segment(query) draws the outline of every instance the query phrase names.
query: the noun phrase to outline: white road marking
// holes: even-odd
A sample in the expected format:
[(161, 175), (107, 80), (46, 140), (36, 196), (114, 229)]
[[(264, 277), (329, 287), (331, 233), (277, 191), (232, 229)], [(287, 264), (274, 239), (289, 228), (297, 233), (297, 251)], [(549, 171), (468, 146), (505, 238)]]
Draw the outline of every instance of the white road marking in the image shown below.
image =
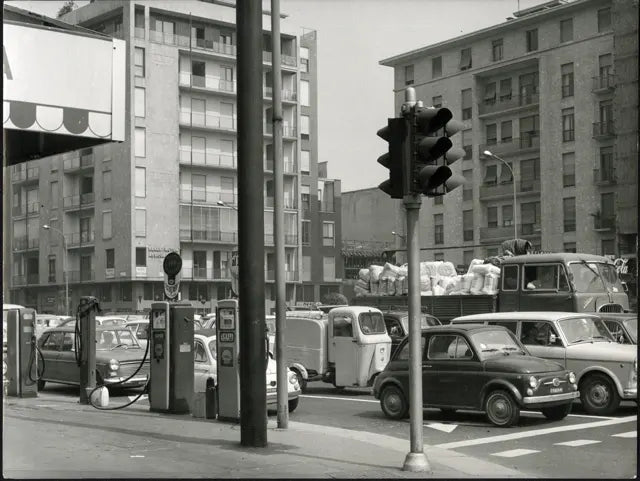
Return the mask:
[(305, 395), (300, 395), (300, 397), (305, 398), (321, 399), (342, 400), (373, 403), (379, 403), (379, 400), (361, 399), (356, 398), (336, 397), (327, 396)]
[(457, 427), (458, 426), (454, 424), (432, 423), (428, 423), (423, 425), (443, 432), (450, 433), (454, 431)]
[(602, 441), (592, 440), (575, 440), (571, 441), (557, 443), (554, 443), (554, 445), (563, 446), (567, 446), (574, 447), (586, 445), (599, 443)]
[(612, 437), (631, 438), (637, 438), (637, 431), (631, 431), (629, 432), (621, 433), (612, 435)]
[(535, 450), (523, 449), (513, 449), (515, 450), (510, 450), (491, 454), (492, 456), (496, 456), (510, 458), (516, 457), (529, 454), (540, 452), (540, 451)]
[(463, 441), (439, 444), (435, 447), (446, 449), (454, 449), (464, 447), (472, 446), (532, 437), (560, 432), (588, 429), (597, 427), (614, 425), (637, 421), (637, 415), (595, 422), (585, 423), (567, 426), (561, 426), (549, 428), (532, 430), (514, 433), (467, 440)]
[[(569, 414), (568, 417), (580, 417), (596, 419), (602, 420), (605, 419), (617, 419), (614, 417), (600, 416), (581, 414)], [(521, 413), (532, 414), (537, 414), (543, 417), (542, 413), (538, 411), (534, 411), (522, 410)]]
[(146, 456), (142, 455), (130, 455), (130, 458), (143, 458)]

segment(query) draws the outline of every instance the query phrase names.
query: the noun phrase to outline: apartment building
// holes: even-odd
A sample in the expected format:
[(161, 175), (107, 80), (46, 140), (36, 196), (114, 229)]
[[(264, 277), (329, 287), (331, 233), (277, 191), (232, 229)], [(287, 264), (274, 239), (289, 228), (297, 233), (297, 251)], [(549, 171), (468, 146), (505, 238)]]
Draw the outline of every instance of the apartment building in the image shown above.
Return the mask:
[[(424, 260), (444, 259), (467, 266), (472, 258), (497, 254), (501, 242), (515, 235), (530, 240), (536, 250), (622, 255), (636, 251), (637, 228), (638, 40), (638, 2), (611, 0), (556, 0), (517, 12), (504, 23), (383, 60), (379, 63), (393, 68), (396, 113), (404, 101), (404, 89), (411, 85), (426, 106), (447, 107), (466, 127), (451, 140), (466, 151), (466, 156), (452, 165), (454, 172), (465, 177), (468, 183), (443, 197), (424, 200), (420, 216), (420, 241)], [(517, 201), (513, 203), (514, 181)]]
[[(127, 141), (119, 145), (110, 144), (31, 162), (12, 171), (12, 301), (36, 307), (40, 311), (60, 311), (64, 297), (64, 271), (69, 281), (72, 307), (82, 295), (96, 295), (103, 309), (129, 311), (148, 309), (153, 301), (163, 299), (163, 257), (173, 250), (182, 255), (180, 298), (207, 312), (215, 308), (216, 301), (230, 296), (230, 260), (237, 247), (237, 86), (235, 4), (229, 1), (108, 1), (92, 2), (65, 15), (65, 21), (127, 40), (126, 125)], [(315, 223), (331, 218), (339, 225), (340, 183), (319, 177), (317, 145), (317, 71), (315, 31), (299, 35), (284, 20), (281, 27), (286, 281), (286, 298), (289, 303), (305, 298), (316, 301), (328, 285), (338, 286), (341, 275), (339, 230), (333, 230), (333, 244), (326, 242), (321, 228), (305, 226), (303, 218)], [(274, 184), (273, 179), (272, 80), (270, 16), (264, 11), (263, 72), (265, 243), (266, 313), (275, 307), (275, 261), (273, 223)]]

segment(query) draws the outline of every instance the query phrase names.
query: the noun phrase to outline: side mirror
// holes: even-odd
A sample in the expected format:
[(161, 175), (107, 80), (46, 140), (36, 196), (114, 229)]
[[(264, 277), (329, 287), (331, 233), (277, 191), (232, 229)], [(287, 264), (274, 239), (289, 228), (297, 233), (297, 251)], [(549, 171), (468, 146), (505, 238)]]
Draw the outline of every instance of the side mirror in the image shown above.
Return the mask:
[(622, 286), (625, 293), (628, 293), (629, 291), (629, 289), (627, 283), (625, 281), (621, 281)]
[(552, 333), (549, 336), (549, 344), (553, 345), (554, 344), (556, 343), (557, 339), (556, 335)]

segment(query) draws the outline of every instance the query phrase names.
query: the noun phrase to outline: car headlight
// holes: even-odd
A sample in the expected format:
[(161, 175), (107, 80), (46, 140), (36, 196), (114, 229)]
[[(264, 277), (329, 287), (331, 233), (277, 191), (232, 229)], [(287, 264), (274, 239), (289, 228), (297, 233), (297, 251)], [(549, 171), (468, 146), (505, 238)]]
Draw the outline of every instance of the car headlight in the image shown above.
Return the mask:
[(529, 381), (529, 385), (533, 390), (537, 389), (538, 385), (538, 380), (534, 377), (536, 376), (530, 376)]
[(571, 384), (575, 384), (576, 380), (576, 377), (574, 372), (569, 372), (568, 377), (569, 381)]
[(119, 361), (115, 359), (111, 359), (109, 362), (109, 369), (112, 371), (117, 371), (119, 368)]
[(289, 372), (288, 377), (289, 383), (295, 386), (297, 383), (298, 385), (298, 380), (296, 374), (292, 372)]

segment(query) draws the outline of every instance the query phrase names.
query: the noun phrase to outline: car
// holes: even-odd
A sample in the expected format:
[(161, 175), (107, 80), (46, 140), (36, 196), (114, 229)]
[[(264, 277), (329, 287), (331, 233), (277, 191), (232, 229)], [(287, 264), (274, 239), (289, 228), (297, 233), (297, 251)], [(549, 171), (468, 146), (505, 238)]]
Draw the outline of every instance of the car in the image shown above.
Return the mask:
[(127, 318), (118, 316), (96, 316), (96, 320), (100, 325), (109, 326), (124, 326), (128, 322)]
[(630, 344), (637, 345), (637, 313), (598, 313), (599, 317), (602, 319), (615, 340), (619, 343), (624, 344)]
[(214, 313), (210, 313), (205, 315), (200, 319), (201, 328), (199, 329), (215, 329), (216, 318), (216, 314)]
[(519, 311), (521, 312), (499, 312), (464, 316), (453, 319), (450, 323), (476, 323), (492, 325), (501, 325), (511, 330), (527, 348), (532, 355), (560, 362), (565, 368), (575, 372), (579, 387), (581, 404), (588, 414), (599, 415), (609, 415), (615, 412), (622, 400), (631, 400), (637, 402), (637, 349), (635, 345), (619, 344), (615, 341), (601, 318), (595, 314), (580, 312)]
[[(135, 372), (141, 365), (145, 352), (131, 331), (123, 326), (96, 326), (96, 384), (109, 386), (124, 380)], [(43, 364), (43, 370), (38, 383), (38, 390), (42, 390), (47, 382), (53, 382), (74, 385), (80, 385), (80, 369), (76, 363), (75, 340), (75, 326), (67, 325), (46, 330), (38, 341), (38, 348), (42, 354)], [(146, 384), (149, 374), (149, 363), (148, 359), (134, 377), (123, 383), (122, 387), (138, 387)]]
[(51, 314), (36, 314), (35, 326), (35, 330), (36, 338), (39, 338), (45, 330), (52, 327), (56, 327), (63, 322), (58, 316)]
[[(211, 329), (206, 329), (194, 333), (194, 392), (205, 392), (207, 388), (217, 385), (217, 374), (216, 331)], [(270, 351), (266, 374), (267, 400), (267, 408), (270, 410), (277, 410), (277, 370), (276, 363)], [(289, 369), (288, 372), (288, 406), (289, 412), (293, 412), (298, 406), (300, 393), (300, 388), (296, 374)]]
[(129, 329), (133, 332), (143, 349), (146, 349), (148, 341), (149, 335), (149, 319), (139, 319), (141, 320), (129, 321), (124, 326)]
[[(389, 311), (387, 312), (383, 312), (383, 316), (387, 331), (392, 341), (392, 349), (391, 354), (393, 354), (401, 342), (409, 333), (408, 311)], [(428, 314), (421, 313), (421, 329), (426, 328), (442, 324), (436, 317)]]
[[(521, 409), (539, 409), (549, 420), (561, 420), (570, 413), (573, 400), (579, 396), (575, 375), (556, 362), (531, 356), (513, 333), (501, 326), (469, 325), (440, 325), (421, 330), (422, 358), (423, 407), (432, 407), (441, 409), (445, 415), (450, 416), (460, 409), (484, 411), (489, 421), (496, 426), (507, 427), (517, 424)], [(409, 339), (407, 336), (399, 346), (387, 366), (374, 380), (373, 396), (380, 401), (382, 411), (389, 419), (405, 419), (409, 411)]]

